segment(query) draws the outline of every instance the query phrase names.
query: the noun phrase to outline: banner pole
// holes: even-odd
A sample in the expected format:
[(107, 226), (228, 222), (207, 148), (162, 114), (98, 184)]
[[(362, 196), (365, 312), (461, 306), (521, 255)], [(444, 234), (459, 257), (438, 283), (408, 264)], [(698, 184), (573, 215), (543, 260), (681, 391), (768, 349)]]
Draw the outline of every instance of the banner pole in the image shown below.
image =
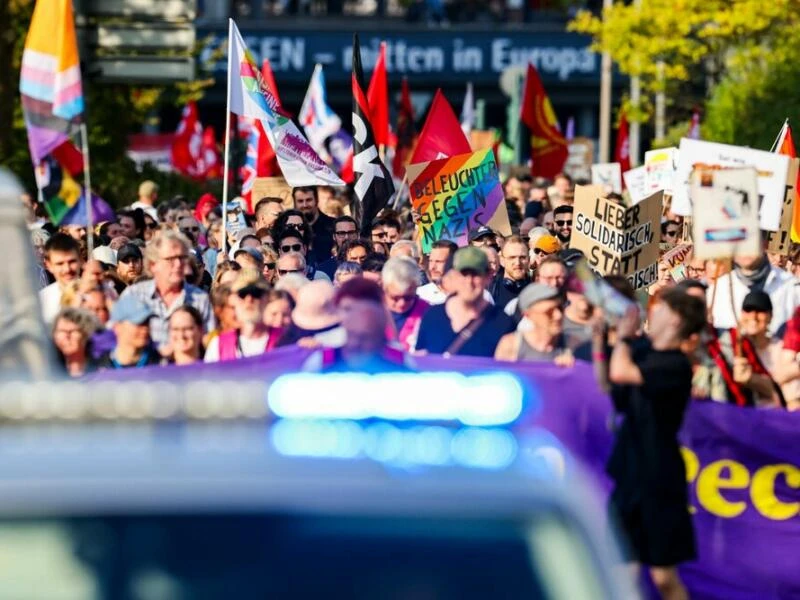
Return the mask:
[(229, 167), (230, 143), (230, 119), (231, 89), (232, 53), (231, 49), (233, 41), (232, 28), (233, 24), (233, 20), (229, 18), (228, 53), (227, 88), (226, 103), (226, 110), (225, 147), (223, 179), (223, 198), (222, 213), (223, 231), (222, 250), (223, 256), (227, 256), (227, 219), (228, 197)]
[(393, 210), (397, 211), (401, 200), (401, 195), (405, 187), (408, 182), (408, 176), (406, 171), (400, 185), (396, 192), (395, 199), (393, 205)]
[(87, 249), (90, 256), (93, 250), (94, 242), (92, 201), (90, 169), (89, 150), (87, 128), (84, 121), (80, 126), (82, 146), (82, 153), (84, 165), (84, 195), (86, 207), (87, 223)]

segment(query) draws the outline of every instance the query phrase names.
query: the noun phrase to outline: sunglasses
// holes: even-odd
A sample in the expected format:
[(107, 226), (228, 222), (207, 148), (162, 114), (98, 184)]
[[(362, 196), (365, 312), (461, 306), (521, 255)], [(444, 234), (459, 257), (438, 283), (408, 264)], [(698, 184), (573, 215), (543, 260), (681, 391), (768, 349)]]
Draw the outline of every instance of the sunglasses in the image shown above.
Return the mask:
[(286, 226), (288, 228), (292, 228), (296, 230), (301, 230), (305, 229), (305, 224), (287, 223)]
[(150, 230), (155, 230), (159, 228), (159, 225), (156, 223), (147, 223), (145, 227)]
[(300, 273), (303, 271), (300, 269), (278, 269), (279, 276), (280, 275), (286, 275), (292, 273)]
[(354, 235), (358, 234), (356, 230), (353, 230), (349, 231), (335, 231), (334, 234), (338, 236), (343, 236)]
[(275, 262), (269, 262), (271, 263), (266, 263), (264, 264), (265, 268), (269, 269), (271, 270), (275, 268), (276, 264)]
[(550, 253), (543, 250), (539, 248), (535, 248), (533, 251), (537, 256), (542, 255), (549, 255)]
[(200, 231), (201, 230), (197, 227), (193, 227), (189, 228), (182, 228), (180, 231), (183, 233), (189, 232), (194, 233), (196, 233)]
[(293, 244), (291, 245), (282, 245), (280, 249), (281, 249), (282, 252), (286, 253), (292, 251), (296, 252), (300, 252), (302, 248), (302, 244)]
[(664, 235), (666, 236), (664, 237), (674, 237), (678, 235), (678, 231), (671, 231), (667, 230)]
[(555, 220), (555, 224), (560, 227), (568, 226), (572, 226), (572, 220)]
[(262, 288), (258, 286), (252, 285), (248, 285), (238, 291), (237, 294), (240, 299), (244, 299), (249, 296), (257, 300), (263, 298), (267, 292)]

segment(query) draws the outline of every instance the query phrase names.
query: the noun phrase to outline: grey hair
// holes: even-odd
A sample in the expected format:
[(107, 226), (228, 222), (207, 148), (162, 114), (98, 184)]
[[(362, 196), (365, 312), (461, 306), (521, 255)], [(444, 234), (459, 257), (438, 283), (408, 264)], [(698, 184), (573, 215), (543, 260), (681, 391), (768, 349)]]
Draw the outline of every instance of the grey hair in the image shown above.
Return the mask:
[(96, 332), (103, 328), (100, 322), (94, 314), (85, 309), (73, 307), (64, 307), (57, 315), (53, 323), (52, 332), (54, 333), (59, 320), (66, 320), (78, 326), (81, 330), (85, 339), (87, 339)]
[(418, 286), (421, 282), (421, 270), (412, 258), (405, 257), (391, 257), (384, 265), (381, 275), (384, 286), (394, 284), (402, 288), (407, 288), (413, 285)]
[(286, 257), (291, 257), (297, 259), (299, 262), (299, 268), (305, 270), (307, 266), (306, 259), (301, 253), (297, 252), (291, 251), (279, 257), (278, 261), (279, 260)]
[(45, 230), (40, 228), (36, 228), (30, 232), (31, 240), (35, 248), (36, 247), (43, 247), (50, 238), (50, 234)]
[(145, 249), (145, 256), (147, 263), (155, 263), (159, 258), (159, 252), (162, 246), (167, 243), (176, 243), (182, 245), (185, 251), (188, 252), (192, 246), (188, 239), (181, 233), (171, 229), (166, 229), (159, 232), (147, 245)]
[(334, 274), (334, 282), (339, 281), (340, 277), (344, 275), (351, 274), (357, 276), (362, 275), (363, 271), (361, 267), (358, 263), (345, 261), (339, 264)]
[(287, 292), (294, 297), (294, 296), (299, 289), (309, 283), (310, 283), (309, 279), (300, 273), (290, 273), (279, 278), (275, 284), (274, 290)]
[(409, 248), (411, 251), (411, 257), (415, 259), (419, 259), (419, 249), (417, 245), (414, 241), (410, 240), (399, 240), (394, 243), (390, 252), (390, 256), (393, 257), (395, 256), (395, 250), (397, 250), (405, 248)]

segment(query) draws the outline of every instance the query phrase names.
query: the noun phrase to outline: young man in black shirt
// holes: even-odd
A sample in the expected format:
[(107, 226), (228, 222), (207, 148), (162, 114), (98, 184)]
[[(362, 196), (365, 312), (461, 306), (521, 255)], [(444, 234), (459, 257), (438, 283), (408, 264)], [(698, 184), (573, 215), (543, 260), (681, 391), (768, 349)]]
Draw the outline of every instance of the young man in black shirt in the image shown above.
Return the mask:
[(618, 337), (610, 358), (609, 375), (615, 407), (624, 419), (618, 430), (613, 451), (607, 469), (615, 484), (610, 500), (610, 507), (629, 543), (632, 553), (631, 560), (648, 566), (654, 583), (665, 600), (689, 598), (677, 572), (677, 564), (695, 558), (694, 534), (688, 508), (685, 466), (680, 452), (677, 436), (691, 393), (692, 369), (688, 357), (699, 345), (699, 335), (706, 322), (706, 303), (680, 289), (668, 289), (660, 295), (658, 304), (650, 312), (648, 338), (634, 339), (639, 327), (638, 309), (633, 306), (617, 325)]

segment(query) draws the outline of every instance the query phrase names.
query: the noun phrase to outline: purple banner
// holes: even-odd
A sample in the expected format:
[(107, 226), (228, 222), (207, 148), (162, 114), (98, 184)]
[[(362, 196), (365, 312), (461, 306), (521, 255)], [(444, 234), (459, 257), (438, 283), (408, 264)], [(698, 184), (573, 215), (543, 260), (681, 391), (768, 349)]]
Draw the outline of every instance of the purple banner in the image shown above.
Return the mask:
[[(800, 597), (800, 575), (795, 554), (800, 544), (800, 414), (780, 411), (747, 409), (707, 402), (692, 402), (681, 433), (690, 489), (690, 504), (696, 533), (698, 560), (682, 566), (681, 571), (693, 599), (772, 599)], [(538, 363), (499, 363), (486, 359), (427, 356), (419, 361), (420, 370), (450, 370), (468, 373), (501, 369), (515, 373), (524, 381), (538, 407), (527, 422), (553, 432), (598, 480), (604, 490), (611, 486), (603, 470), (613, 441), (608, 425), (611, 414), (611, 401), (596, 387), (591, 367), (582, 363), (569, 370)], [(288, 347), (253, 359), (184, 367), (160, 367), (102, 372), (93, 376), (94, 381), (151, 380), (187, 381), (208, 378), (216, 380), (258, 378), (269, 380), (281, 374), (298, 370), (311, 351)]]

